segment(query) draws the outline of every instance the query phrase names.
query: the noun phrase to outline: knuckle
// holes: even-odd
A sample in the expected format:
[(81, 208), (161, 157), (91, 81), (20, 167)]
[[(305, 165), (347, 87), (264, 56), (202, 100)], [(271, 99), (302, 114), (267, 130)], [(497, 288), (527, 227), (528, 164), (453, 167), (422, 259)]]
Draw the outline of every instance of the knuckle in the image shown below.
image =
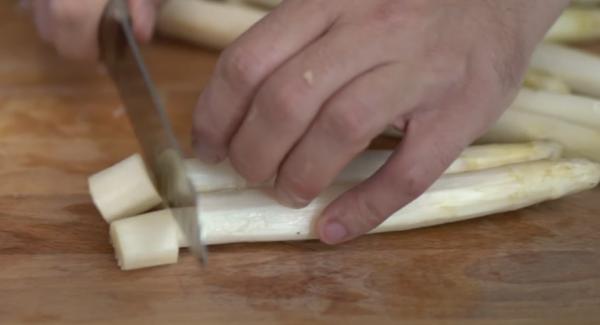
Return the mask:
[(304, 178), (297, 173), (287, 173), (283, 172), (278, 178), (277, 181), (277, 185), (285, 190), (289, 193), (293, 193), (295, 197), (299, 198), (303, 201), (307, 202), (313, 199), (318, 196), (319, 192), (318, 186), (316, 186), (310, 181)]
[(355, 202), (354, 211), (358, 212), (357, 213), (356, 226), (360, 232), (365, 232), (375, 228), (381, 224), (385, 220), (388, 215), (382, 209), (379, 205), (363, 196), (357, 196), (351, 201)]
[(249, 184), (261, 184), (267, 181), (271, 178), (273, 173), (270, 164), (264, 162), (264, 156), (250, 150), (246, 147), (241, 146), (240, 143), (234, 140), (228, 154), (231, 164), (239, 175), (248, 181)]
[(252, 88), (262, 80), (264, 73), (264, 65), (263, 60), (260, 55), (254, 55), (252, 50), (247, 49), (242, 46), (233, 46), (225, 51), (218, 64), (218, 67), (223, 79), (233, 91), (247, 91), (247, 89)]
[(279, 84), (275, 85), (272, 83), (266, 85), (259, 93), (256, 97), (255, 106), (261, 117), (265, 119), (273, 125), (287, 125), (292, 122), (299, 121), (302, 117), (302, 106), (303, 97), (298, 95), (301, 93), (293, 86), (294, 83)]
[(370, 141), (371, 129), (368, 124), (369, 120), (364, 113), (369, 110), (360, 109), (341, 111), (334, 109), (324, 115), (323, 120), (325, 130), (338, 142), (347, 145), (363, 147)]
[(416, 166), (405, 169), (401, 172), (394, 173), (389, 179), (392, 184), (392, 188), (397, 189), (405, 197), (410, 200), (415, 199), (422, 195), (427, 189), (430, 185), (428, 179), (424, 174), (422, 170), (421, 166)]

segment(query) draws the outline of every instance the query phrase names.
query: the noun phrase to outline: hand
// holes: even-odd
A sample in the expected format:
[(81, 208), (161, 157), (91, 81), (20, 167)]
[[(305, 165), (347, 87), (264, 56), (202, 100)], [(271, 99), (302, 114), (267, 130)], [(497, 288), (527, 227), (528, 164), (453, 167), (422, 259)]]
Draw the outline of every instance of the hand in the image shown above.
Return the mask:
[(194, 117), (194, 140), (197, 153), (205, 161), (216, 162), (229, 157), (236, 170), (254, 184), (276, 177), (276, 194), (282, 203), (295, 207), (305, 206), (333, 181), (342, 168), (390, 124), (404, 130), (405, 136), (387, 163), (373, 176), (335, 200), (323, 213), (318, 223), (318, 232), (322, 241), (333, 244), (352, 239), (371, 230), (392, 214), (422, 194), (465, 148), (489, 128), (515, 97), (532, 51), (569, 1), (565, 0), (376, 0), (362, 1), (340, 0), (288, 0), (224, 51), (213, 76), (200, 98)]
[[(41, 37), (55, 47), (60, 55), (71, 59), (86, 60), (98, 60), (98, 28), (101, 17), (108, 0), (32, 0), (32, 5), (36, 26)], [(156, 11), (159, 0), (128, 0), (134, 24), (134, 31), (139, 41), (148, 41), (152, 36), (155, 21)]]

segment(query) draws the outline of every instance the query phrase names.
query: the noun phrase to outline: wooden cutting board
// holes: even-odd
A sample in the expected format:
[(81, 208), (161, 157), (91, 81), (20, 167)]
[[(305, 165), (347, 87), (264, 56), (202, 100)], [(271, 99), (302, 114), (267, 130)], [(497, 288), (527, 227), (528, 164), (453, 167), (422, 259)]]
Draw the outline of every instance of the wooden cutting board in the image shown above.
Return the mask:
[[(210, 268), (200, 269), (186, 252), (178, 265), (132, 272), (119, 272), (108, 241), (107, 226), (94, 208), (87, 193), (86, 177), (138, 150), (116, 94), (102, 70), (90, 65), (78, 66), (55, 57), (50, 50), (39, 43), (29, 23), (11, 0), (0, 3), (0, 324), (27, 323), (184, 323), (215, 324), (229, 322), (240, 324), (284, 323), (288, 324), (385, 323), (434, 324), (562, 323), (567, 324), (600, 323), (600, 189), (524, 210), (456, 224), (399, 233), (370, 236), (341, 247), (326, 247), (316, 242), (231, 245), (211, 248)], [(148, 61), (166, 98), (178, 135), (186, 143), (192, 106), (218, 55), (160, 39), (148, 52)]]

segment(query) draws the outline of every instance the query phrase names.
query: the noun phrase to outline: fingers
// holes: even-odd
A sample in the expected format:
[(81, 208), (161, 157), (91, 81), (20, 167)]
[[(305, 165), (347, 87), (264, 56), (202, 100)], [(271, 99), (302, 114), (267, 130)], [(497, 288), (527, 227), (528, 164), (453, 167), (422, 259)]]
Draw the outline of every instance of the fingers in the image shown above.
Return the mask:
[(36, 0), (34, 3), (35, 14), (37, 25), (43, 38), (50, 41), (55, 47), (58, 53), (63, 56), (70, 59), (85, 60), (96, 59), (98, 51), (97, 30), (101, 15), (108, 0)]
[(328, 102), (310, 128), (286, 159), (279, 172), (276, 182), (276, 192), (280, 201), (288, 205), (296, 207), (305, 206), (333, 181), (350, 160), (367, 147), (372, 139), (382, 132), (388, 124), (398, 116), (402, 116), (414, 109), (422, 96), (422, 88), (404, 76), (411, 74), (411, 66), (392, 64), (379, 67), (359, 77), (338, 93)]
[(133, 17), (133, 22), (134, 32), (137, 39), (143, 42), (147, 42), (151, 40), (153, 34), (159, 2), (159, 0), (129, 0), (129, 5), (131, 13)]
[(335, 200), (324, 212), (318, 223), (318, 232), (322, 241), (329, 244), (335, 244), (350, 240), (368, 232), (376, 227), (388, 217), (418, 197), (434, 182), (469, 143), (475, 133), (480, 131), (480, 126), (472, 127), (464, 123), (465, 110), (448, 108), (426, 111), (410, 120), (404, 139), (390, 159), (374, 176)]
[[(42, 39), (52, 44), (60, 55), (70, 59), (89, 61), (98, 59), (99, 54), (98, 35), (98, 28), (103, 13), (109, 0), (33, 0), (32, 7), (34, 11), (35, 24)], [(153, 0), (131, 0), (130, 5), (136, 34), (140, 40), (147, 41), (151, 37), (155, 19), (157, 2)]]
[(229, 144), (234, 133), (242, 121), (254, 95), (265, 78), (281, 65), (316, 39), (326, 31), (335, 19), (331, 7), (334, 2), (288, 0), (253, 27), (223, 53), (214, 74), (200, 98), (194, 114), (193, 127), (194, 146), (200, 159), (209, 162), (218, 162), (227, 156)]
[[(305, 133), (326, 102), (332, 97), (338, 97), (337, 92), (354, 79), (379, 64), (382, 54), (377, 46), (364, 46), (370, 49), (366, 51), (356, 50), (356, 43), (375, 43), (366, 33), (361, 34), (360, 30), (333, 28), (270, 75), (257, 92), (247, 115), (233, 139), (230, 146), (229, 155), (238, 172), (253, 183), (263, 182), (275, 176), (279, 166), (285, 157)], [(356, 55), (350, 56), (345, 54), (353, 50)]]
[(51, 0), (33, 0), (31, 3), (31, 7), (33, 11), (35, 25), (40, 36), (45, 42), (51, 42), (52, 38), (53, 30), (53, 26), (52, 26), (49, 13)]

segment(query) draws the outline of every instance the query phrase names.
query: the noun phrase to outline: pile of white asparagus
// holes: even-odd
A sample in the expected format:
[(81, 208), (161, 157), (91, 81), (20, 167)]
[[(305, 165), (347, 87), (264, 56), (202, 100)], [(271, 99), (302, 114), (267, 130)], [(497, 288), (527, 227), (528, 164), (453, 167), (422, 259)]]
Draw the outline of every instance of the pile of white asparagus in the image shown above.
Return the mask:
[[(600, 39), (600, 0), (578, 0), (562, 15), (535, 53), (521, 92), (515, 101), (494, 127), (474, 145), (466, 149), (439, 180), (424, 194), (376, 228), (372, 233), (398, 231), (453, 222), (519, 209), (596, 187), (600, 180), (600, 102), (594, 96), (600, 97), (600, 58), (564, 44)], [(391, 151), (381, 150), (368, 150), (351, 162), (338, 176), (335, 183), (304, 209), (286, 208), (275, 201), (268, 191), (270, 183), (251, 188), (227, 161), (218, 165), (206, 165), (194, 159), (186, 160), (186, 169), (201, 200), (199, 211), (205, 240), (209, 245), (244, 242), (305, 240), (316, 238), (314, 222), (324, 208), (340, 193), (367, 178), (383, 165)], [(136, 154), (89, 178), (89, 188), (94, 202), (103, 217), (110, 225), (110, 235), (120, 269), (127, 270), (177, 263), (180, 249), (189, 244), (175, 220), (180, 215), (168, 210), (156, 210), (161, 204), (161, 199), (140, 155)], [(278, 4), (279, 0), (212, 1), (202, 0), (167, 0), (161, 10), (158, 27), (162, 34), (221, 50)]]

